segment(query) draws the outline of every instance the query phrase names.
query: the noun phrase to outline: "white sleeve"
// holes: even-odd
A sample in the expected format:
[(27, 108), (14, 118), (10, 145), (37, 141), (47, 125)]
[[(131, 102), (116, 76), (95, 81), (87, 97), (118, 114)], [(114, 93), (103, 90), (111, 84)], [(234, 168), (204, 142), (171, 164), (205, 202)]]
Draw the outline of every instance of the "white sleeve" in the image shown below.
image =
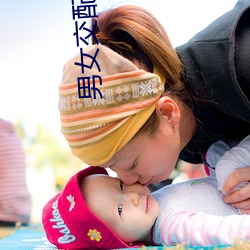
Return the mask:
[[(245, 167), (250, 166), (250, 135), (249, 135), (236, 146), (232, 148), (228, 151), (219, 159), (215, 168), (217, 181), (218, 181), (218, 189), (221, 190), (227, 178), (237, 169)], [(236, 188), (238, 189), (246, 185), (246, 183), (242, 183)]]
[(228, 144), (221, 140), (220, 140), (215, 143), (212, 144), (209, 148), (206, 155), (206, 162), (209, 168), (209, 175), (214, 177), (215, 179), (215, 169), (216, 165), (219, 160), (224, 154), (226, 152), (230, 150), (231, 148)]
[(250, 215), (240, 215), (218, 216), (208, 214), (201, 212), (179, 211), (173, 211), (167, 215), (163, 222), (161, 226), (161, 243), (167, 246), (171, 246), (182, 243), (189, 246), (201, 246), (225, 244), (233, 244), (237, 240), (250, 240)]

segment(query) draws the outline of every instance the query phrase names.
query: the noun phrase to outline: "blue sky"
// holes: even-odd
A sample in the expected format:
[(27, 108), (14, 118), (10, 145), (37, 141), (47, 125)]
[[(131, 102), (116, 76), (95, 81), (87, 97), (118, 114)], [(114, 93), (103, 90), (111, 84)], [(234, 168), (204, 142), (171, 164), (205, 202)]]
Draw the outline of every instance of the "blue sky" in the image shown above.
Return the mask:
[[(29, 0), (20, 1), (14, 0), (12, 1), (2, 1), (1, 5), (0, 26), (1, 35), (0, 40), (0, 117), (14, 122), (18, 117), (22, 121), (26, 129), (31, 134), (35, 133), (37, 123), (44, 123), (55, 134), (61, 138), (59, 114), (57, 107), (58, 97), (58, 86), (61, 82), (63, 65), (70, 58), (79, 52), (73, 35), (74, 31), (74, 22), (72, 18), (71, 7), (71, 0), (45, 0), (41, 1)], [(184, 43), (196, 33), (207, 25), (216, 18), (233, 7), (237, 1), (233, 0), (141, 0), (120, 1), (111, 0), (96, 0), (97, 8), (97, 12), (115, 5), (134, 4), (142, 6), (152, 12), (164, 26), (174, 46)], [(80, 0), (75, 0), (75, 5), (80, 4)]]

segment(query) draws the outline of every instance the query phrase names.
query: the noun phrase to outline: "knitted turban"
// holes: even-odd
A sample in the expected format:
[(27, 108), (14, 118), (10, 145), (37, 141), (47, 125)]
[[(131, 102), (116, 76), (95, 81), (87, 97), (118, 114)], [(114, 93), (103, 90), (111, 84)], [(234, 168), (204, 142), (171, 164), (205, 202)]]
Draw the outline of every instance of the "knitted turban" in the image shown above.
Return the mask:
[[(140, 70), (131, 62), (107, 47), (100, 44), (90, 46), (83, 50), (76, 56), (65, 64), (62, 83), (59, 87), (59, 107), (61, 118), (61, 129), (71, 148), (73, 154), (87, 164), (96, 166), (104, 163), (111, 159), (113, 155), (128, 143), (149, 118), (155, 109), (156, 103), (164, 91), (164, 86), (165, 80), (156, 74)], [(100, 91), (95, 91), (96, 87)], [(96, 92), (96, 96), (94, 96), (94, 91)]]

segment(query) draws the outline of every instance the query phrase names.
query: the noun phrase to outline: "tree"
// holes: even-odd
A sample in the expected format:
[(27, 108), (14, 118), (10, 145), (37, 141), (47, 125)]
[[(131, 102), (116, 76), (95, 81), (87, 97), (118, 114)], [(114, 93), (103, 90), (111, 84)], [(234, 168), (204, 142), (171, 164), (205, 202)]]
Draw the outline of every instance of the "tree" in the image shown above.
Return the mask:
[(36, 135), (32, 137), (27, 135), (25, 131), (25, 127), (20, 120), (16, 120), (15, 127), (18, 134), (24, 142), (24, 148), (26, 155), (27, 167), (32, 168), (39, 169), (48, 167), (52, 168), (55, 175), (56, 186), (59, 191), (65, 184), (70, 177), (85, 166), (81, 161), (72, 154), (70, 149), (68, 145), (65, 140), (56, 138), (44, 124), (37, 125)]

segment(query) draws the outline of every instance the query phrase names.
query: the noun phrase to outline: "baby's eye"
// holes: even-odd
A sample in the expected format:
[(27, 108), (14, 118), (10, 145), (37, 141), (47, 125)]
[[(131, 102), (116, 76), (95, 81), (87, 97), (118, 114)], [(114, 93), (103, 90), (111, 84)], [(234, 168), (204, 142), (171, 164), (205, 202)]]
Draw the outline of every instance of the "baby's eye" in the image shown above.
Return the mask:
[(118, 214), (121, 215), (123, 208), (123, 204), (119, 204), (118, 207)]
[(120, 187), (121, 191), (124, 191), (124, 185), (122, 181), (120, 179)]

